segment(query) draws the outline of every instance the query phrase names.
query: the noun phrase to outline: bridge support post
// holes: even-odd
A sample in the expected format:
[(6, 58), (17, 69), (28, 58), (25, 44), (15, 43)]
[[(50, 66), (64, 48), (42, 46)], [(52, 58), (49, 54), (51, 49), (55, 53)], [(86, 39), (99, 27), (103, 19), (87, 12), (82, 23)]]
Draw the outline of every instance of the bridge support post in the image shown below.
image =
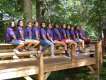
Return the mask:
[(72, 54), (71, 58), (72, 62), (76, 62), (77, 60), (76, 55), (76, 51), (75, 46), (76, 45), (72, 44), (71, 49), (71, 56)]
[(39, 71), (38, 76), (38, 80), (44, 80), (44, 64), (43, 55), (44, 54), (40, 53), (39, 62)]
[(102, 64), (103, 60), (102, 51), (102, 41), (98, 41), (100, 42), (97, 42), (95, 46), (96, 52), (95, 56), (96, 62), (96, 73), (95, 71), (96, 75), (96, 80), (100, 80), (100, 71)]

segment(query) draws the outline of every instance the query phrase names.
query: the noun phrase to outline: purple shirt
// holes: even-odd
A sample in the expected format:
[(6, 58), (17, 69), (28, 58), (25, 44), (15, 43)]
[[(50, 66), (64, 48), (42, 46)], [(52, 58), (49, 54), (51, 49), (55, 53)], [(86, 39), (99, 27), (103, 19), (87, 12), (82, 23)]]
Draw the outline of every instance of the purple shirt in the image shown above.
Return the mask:
[[(22, 27), (18, 26), (16, 34), (17, 34), (17, 39), (19, 40), (23, 40), (24, 36), (24, 31)], [(23, 39), (22, 37), (23, 35)]]
[(25, 39), (32, 39), (32, 28), (31, 27), (27, 27), (25, 30)]
[(76, 36), (77, 32), (73, 30), (70, 30), (70, 35), (71, 39), (74, 39)]
[(35, 39), (39, 40), (40, 36), (40, 28), (36, 27), (33, 27), (32, 32), (32, 38)]
[(44, 28), (40, 28), (40, 39), (44, 39), (43, 40), (47, 39), (47, 30)]
[(71, 30), (67, 29), (66, 31), (66, 35), (69, 40), (71, 37), (71, 33), (70, 35)]
[(62, 29), (64, 28), (60, 29), (61, 37), (62, 39), (66, 39), (66, 29)]
[(53, 30), (54, 29), (49, 29), (48, 27), (47, 32), (47, 33), (54, 41)]
[(85, 32), (84, 30), (80, 30), (79, 33), (81, 39), (84, 39), (82, 38), (86, 37)]
[(13, 40), (13, 36), (15, 36), (15, 33), (12, 27), (8, 27), (6, 33), (6, 42), (11, 42)]
[(54, 34), (54, 40), (61, 40), (61, 36), (60, 32), (58, 28), (54, 28), (54, 32), (53, 30)]
[(77, 29), (75, 32), (74, 30), (76, 38), (79, 38), (80, 37), (80, 33)]

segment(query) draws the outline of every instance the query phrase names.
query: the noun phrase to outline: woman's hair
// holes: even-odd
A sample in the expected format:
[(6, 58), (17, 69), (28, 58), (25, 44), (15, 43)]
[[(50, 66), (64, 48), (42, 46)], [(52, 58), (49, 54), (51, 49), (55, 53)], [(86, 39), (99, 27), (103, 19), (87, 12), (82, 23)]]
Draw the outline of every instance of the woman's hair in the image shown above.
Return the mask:
[(42, 27), (42, 25), (44, 22), (46, 26), (46, 22), (44, 21), (43, 20), (40, 24), (40, 27)]
[(33, 27), (37, 22), (39, 27), (39, 22), (35, 20), (34, 22), (33, 20)]
[(11, 27), (12, 23), (13, 21), (14, 23), (14, 27), (12, 27), (15, 32), (16, 30), (16, 25), (14, 20), (13, 19), (10, 23), (9, 21), (9, 27)]
[(54, 27), (55, 29), (57, 24), (60, 28), (60, 24), (56, 23), (55, 23), (53, 27)]
[(28, 25), (28, 24), (33, 22), (29, 20), (29, 22), (28, 20), (26, 24)]
[(17, 25), (18, 26), (19, 26), (21, 21), (24, 21), (22, 20), (18, 20)]
[(53, 24), (52, 23), (47, 23), (47, 27), (51, 24), (53, 27)]

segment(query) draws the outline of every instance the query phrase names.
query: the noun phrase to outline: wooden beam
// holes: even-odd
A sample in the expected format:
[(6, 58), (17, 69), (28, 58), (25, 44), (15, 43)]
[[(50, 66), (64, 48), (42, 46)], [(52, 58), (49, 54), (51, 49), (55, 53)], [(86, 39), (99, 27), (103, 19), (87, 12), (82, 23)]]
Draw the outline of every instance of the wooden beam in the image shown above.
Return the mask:
[(71, 53), (72, 57), (71, 55), (72, 61), (72, 62), (76, 62), (77, 61), (76, 54), (77, 56), (75, 46), (73, 43), (71, 50)]
[(51, 73), (52, 72), (47, 72), (46, 74), (45, 72), (44, 80), (48, 80), (47, 79)]
[(44, 80), (44, 65), (43, 54), (41, 52), (39, 59), (39, 69), (38, 80)]
[(45, 72), (49, 72), (62, 70), (67, 69), (74, 68), (85, 67), (83, 66), (94, 65), (95, 64), (95, 60), (96, 59), (92, 58), (78, 59), (77, 62), (71, 62), (70, 64), (70, 60), (71, 59), (67, 58), (63, 57), (65, 58), (62, 58), (58, 59), (60, 58), (57, 59), (55, 58), (51, 60), (46, 59), (44, 62), (46, 63), (44, 65), (46, 66), (44, 68)]
[(27, 77), (24, 77), (25, 80), (34, 80), (29, 76), (25, 76)]
[(87, 66), (90, 70), (92, 73), (96, 73), (95, 72), (94, 68), (90, 65), (88, 66)]
[[(21, 52), (18, 54), (15, 55), (19, 56), (25, 56), (36, 55), (38, 51), (24, 51), (26, 52)], [(0, 58), (6, 57), (10, 57), (14, 56), (14, 52), (2, 52), (4, 53), (0, 53)]]
[(96, 52), (95, 56), (96, 62), (96, 80), (100, 80), (100, 71), (101, 59), (101, 41), (100, 41), (98, 42), (97, 42), (95, 46)]

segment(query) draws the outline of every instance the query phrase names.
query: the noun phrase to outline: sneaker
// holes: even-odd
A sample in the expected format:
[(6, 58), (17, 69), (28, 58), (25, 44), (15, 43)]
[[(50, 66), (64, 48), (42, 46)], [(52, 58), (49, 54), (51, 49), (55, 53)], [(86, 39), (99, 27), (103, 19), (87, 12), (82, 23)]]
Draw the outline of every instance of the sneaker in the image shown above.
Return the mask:
[(20, 54), (19, 50), (15, 49), (13, 50), (16, 54)]
[(70, 56), (67, 50), (65, 50), (65, 56), (69, 56), (68, 57)]
[(13, 58), (14, 59), (18, 59), (18, 56), (14, 55)]
[(31, 58), (35, 58), (35, 56), (31, 54), (30, 55)]
[(52, 57), (56, 57), (53, 53), (51, 56)]
[(93, 57), (94, 57), (94, 54), (91, 54), (88, 56)]

